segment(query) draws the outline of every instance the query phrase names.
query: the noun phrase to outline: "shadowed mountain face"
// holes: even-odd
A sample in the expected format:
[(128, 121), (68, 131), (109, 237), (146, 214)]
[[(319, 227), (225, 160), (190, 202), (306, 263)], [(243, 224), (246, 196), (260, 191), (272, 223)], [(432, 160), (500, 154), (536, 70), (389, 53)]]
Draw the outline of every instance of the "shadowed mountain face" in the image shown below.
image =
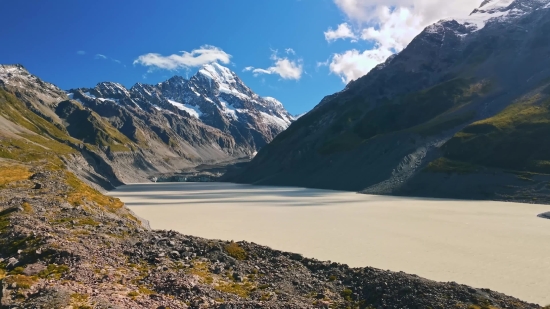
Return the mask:
[[(382, 193), (430, 195), (444, 188), (428, 188), (432, 178), (441, 186), (445, 177), (459, 163), (493, 169), (546, 173), (547, 152), (545, 142), (537, 143), (544, 134), (545, 123), (550, 120), (547, 113), (550, 79), (550, 0), (496, 1), (485, 2), (468, 17), (444, 20), (428, 27), (410, 43), (407, 48), (374, 69), (367, 75), (348, 84), (343, 91), (326, 97), (311, 111), (300, 118), (270, 144), (262, 149), (247, 168), (237, 174), (227, 175), (226, 179), (246, 183), (291, 185)], [(468, 197), (467, 192), (461, 192), (461, 197)]]
[(0, 157), (9, 157), (15, 154), (14, 147), (25, 153), (30, 153), (32, 147), (39, 147), (41, 157), (49, 151), (54, 155), (60, 155), (56, 148), (63, 149), (61, 158), (70, 169), (91, 183), (110, 188), (122, 182), (133, 182), (145, 180), (152, 175), (171, 172), (201, 164), (212, 164), (250, 157), (289, 125), (293, 118), (276, 99), (260, 97), (251, 90), (230, 70), (217, 64), (205, 65), (190, 81), (176, 76), (165, 82), (155, 85), (138, 84), (128, 90), (118, 83), (104, 82), (93, 88), (74, 89), (66, 93), (54, 85), (44, 82), (19, 65), (0, 65), (0, 153)]

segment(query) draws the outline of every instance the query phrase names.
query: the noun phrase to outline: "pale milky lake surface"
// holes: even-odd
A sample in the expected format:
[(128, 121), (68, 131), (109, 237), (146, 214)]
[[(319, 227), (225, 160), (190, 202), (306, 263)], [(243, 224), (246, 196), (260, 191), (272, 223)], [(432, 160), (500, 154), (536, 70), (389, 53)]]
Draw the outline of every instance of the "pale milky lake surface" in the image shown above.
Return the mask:
[(185, 234), (215, 239), (250, 241), (281, 250), (301, 253), (305, 256), (344, 263), (357, 267), (368, 266), (395, 271), (402, 271), (438, 281), (452, 281), (481, 288), (489, 288), (527, 301), (545, 305), (550, 304), (550, 220), (538, 218), (537, 214), (550, 211), (550, 206), (486, 201), (461, 201), (375, 196), (346, 192), (297, 188), (267, 187), (221, 183), (156, 183), (123, 186), (108, 194), (118, 197), (138, 215), (148, 220), (153, 229), (172, 229)]

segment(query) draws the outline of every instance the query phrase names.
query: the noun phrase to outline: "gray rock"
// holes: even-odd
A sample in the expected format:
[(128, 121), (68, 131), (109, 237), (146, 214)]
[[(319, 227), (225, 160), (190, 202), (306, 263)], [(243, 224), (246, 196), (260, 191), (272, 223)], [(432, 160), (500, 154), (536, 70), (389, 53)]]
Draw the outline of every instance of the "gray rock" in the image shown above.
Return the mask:
[(16, 258), (12, 257), (8, 259), (8, 265), (6, 266), (11, 267), (15, 267), (19, 262)]

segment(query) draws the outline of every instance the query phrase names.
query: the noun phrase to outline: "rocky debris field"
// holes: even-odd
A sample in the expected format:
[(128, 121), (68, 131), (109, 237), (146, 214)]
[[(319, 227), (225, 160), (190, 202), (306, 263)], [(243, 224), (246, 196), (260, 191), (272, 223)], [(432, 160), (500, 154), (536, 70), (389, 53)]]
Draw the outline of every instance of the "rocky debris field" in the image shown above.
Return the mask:
[(1, 308), (232, 308), (458, 308), (470, 309), (493, 308), (541, 308), (487, 289), (478, 289), (454, 283), (440, 283), (399, 272), (393, 272), (370, 268), (351, 268), (346, 265), (307, 258), (297, 254), (278, 251), (254, 243), (211, 240), (183, 235), (173, 231), (154, 231), (143, 228), (132, 214), (119, 200), (101, 195), (65, 171), (19, 165), (9, 168), (0, 164), (0, 278), (2, 287)]

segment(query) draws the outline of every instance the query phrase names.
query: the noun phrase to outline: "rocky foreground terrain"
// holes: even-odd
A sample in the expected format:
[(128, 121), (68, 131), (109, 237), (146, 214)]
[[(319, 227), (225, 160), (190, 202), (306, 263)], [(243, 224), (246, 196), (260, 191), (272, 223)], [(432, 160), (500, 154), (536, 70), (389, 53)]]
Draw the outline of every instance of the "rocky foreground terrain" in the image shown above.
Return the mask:
[(438, 283), (412, 275), (369, 268), (351, 268), (342, 264), (320, 261), (246, 242), (227, 242), (182, 235), (173, 231), (153, 231), (148, 229), (117, 199), (105, 196), (83, 183), (71, 173), (44, 161), (31, 164), (2, 159), (0, 164), (0, 278), (2, 287), (1, 308), (276, 308), (469, 308), (541, 308), (511, 297), (484, 289), (479, 289), (453, 283)]

